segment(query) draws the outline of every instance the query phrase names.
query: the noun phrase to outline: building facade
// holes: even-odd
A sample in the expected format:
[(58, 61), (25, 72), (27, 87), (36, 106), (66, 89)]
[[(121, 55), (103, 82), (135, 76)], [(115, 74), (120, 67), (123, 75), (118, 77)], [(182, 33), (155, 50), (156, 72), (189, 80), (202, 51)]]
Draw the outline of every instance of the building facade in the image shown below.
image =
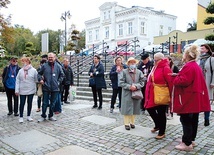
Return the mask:
[(214, 17), (214, 13), (212, 16), (212, 14), (208, 14), (206, 11), (207, 6), (211, 3), (214, 3), (214, 0), (198, 0), (198, 7), (197, 11), (198, 9), (197, 18), (197, 30), (200, 30), (212, 28), (214, 27), (213, 24), (207, 25), (204, 24), (204, 20), (208, 17)]
[(203, 21), (208, 17), (212, 15), (206, 13), (206, 8), (210, 3), (214, 3), (214, 0), (198, 0), (198, 6), (197, 25), (197, 30), (195, 31), (184, 32), (177, 30), (175, 30), (166, 35), (160, 36), (155, 36), (154, 39), (154, 44), (158, 45), (163, 44), (167, 45), (169, 47), (170, 53), (174, 53), (176, 52), (181, 53), (185, 46), (185, 45), (190, 44), (197, 40), (204, 40), (204, 39), (207, 35), (212, 34), (214, 33), (214, 28), (213, 24), (209, 25), (207, 25), (203, 24)]
[(100, 17), (86, 21), (85, 20), (86, 36), (86, 48), (90, 48), (94, 45), (102, 45), (100, 46), (102, 49), (104, 43), (109, 46), (110, 49), (116, 49), (114, 48), (127, 43), (131, 44), (136, 41), (139, 46), (135, 46), (139, 49), (143, 49), (143, 47), (148, 45), (153, 44), (153, 40), (154, 36), (159, 36), (166, 35), (176, 29), (176, 16), (164, 13), (164, 11), (155, 11), (153, 8), (149, 7), (132, 6), (131, 8), (128, 8), (118, 5), (117, 2), (107, 2), (99, 7), (100, 13)]

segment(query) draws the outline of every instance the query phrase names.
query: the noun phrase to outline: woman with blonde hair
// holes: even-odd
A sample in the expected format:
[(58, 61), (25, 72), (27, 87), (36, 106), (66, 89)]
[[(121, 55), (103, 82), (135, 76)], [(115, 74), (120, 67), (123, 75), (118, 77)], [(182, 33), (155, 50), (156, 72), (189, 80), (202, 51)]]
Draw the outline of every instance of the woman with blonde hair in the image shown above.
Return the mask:
[(124, 120), (125, 128), (126, 130), (130, 130), (130, 126), (133, 130), (135, 127), (135, 119), (136, 115), (140, 115), (141, 109), (141, 99), (136, 99), (132, 98), (132, 92), (134, 91), (141, 90), (141, 89), (144, 85), (143, 78), (144, 80), (144, 76), (143, 74), (139, 69), (138, 71), (137, 66), (138, 60), (132, 57), (130, 57), (127, 61), (128, 68), (123, 70), (123, 73), (119, 83), (122, 88), (121, 108), (121, 114), (124, 115)]
[(183, 132), (182, 141), (179, 145), (175, 146), (176, 149), (186, 151), (191, 151), (195, 145), (195, 143), (194, 143), (197, 133), (199, 113), (202, 112), (206, 111), (210, 111), (209, 97), (208, 94), (207, 88), (204, 77), (203, 76), (202, 70), (199, 66), (196, 61), (199, 55), (199, 50), (198, 46), (194, 45), (191, 46), (185, 49), (183, 57), (183, 62), (185, 63), (181, 70), (180, 70), (178, 74), (173, 73), (172, 76), (174, 80), (173, 79), (174, 89), (173, 94), (172, 111), (180, 115), (180, 121), (182, 125), (183, 129)]
[(31, 111), (32, 107), (33, 97), (36, 92), (36, 82), (38, 81), (37, 78), (37, 70), (31, 65), (31, 61), (29, 57), (23, 57), (22, 59), (21, 57), (21, 61), (23, 65), (23, 66), (19, 71), (17, 76), (16, 79), (15, 94), (20, 97), (20, 108), (19, 106), (20, 115), (19, 122), (22, 123), (23, 123), (23, 114), (26, 98), (27, 100), (27, 120), (29, 121), (33, 121), (33, 119), (31, 117)]
[(117, 56), (114, 61), (115, 63), (112, 67), (110, 72), (109, 74), (111, 82), (112, 86), (111, 84), (113, 90), (111, 100), (110, 113), (113, 113), (114, 105), (116, 101), (117, 96), (118, 94), (119, 102), (119, 110), (121, 107), (121, 100), (122, 88), (119, 83), (120, 78), (122, 77), (122, 73), (123, 69), (126, 69), (127, 67), (128, 66), (122, 63), (123, 59), (121, 56)]

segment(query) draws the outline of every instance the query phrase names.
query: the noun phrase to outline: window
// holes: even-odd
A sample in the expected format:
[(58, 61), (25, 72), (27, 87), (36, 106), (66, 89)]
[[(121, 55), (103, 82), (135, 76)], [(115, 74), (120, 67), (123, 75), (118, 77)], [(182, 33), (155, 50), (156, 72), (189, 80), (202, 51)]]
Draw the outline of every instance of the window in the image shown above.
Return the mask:
[(106, 20), (107, 16), (105, 11), (103, 14), (104, 14), (104, 20)]
[(132, 22), (128, 22), (128, 34), (132, 34)]
[(95, 39), (98, 40), (99, 40), (99, 30), (97, 30), (99, 29), (95, 30)]
[(141, 34), (145, 34), (145, 22), (142, 21), (141, 23), (141, 27), (140, 30)]
[(119, 29), (118, 33), (119, 31), (119, 36), (122, 36), (123, 34), (123, 24), (119, 24), (118, 26), (120, 27), (118, 27)]
[(169, 34), (172, 30), (172, 27), (168, 27), (168, 32)]
[(89, 39), (88, 37), (89, 42), (92, 42), (92, 31), (89, 31)]
[(163, 25), (160, 25), (159, 34), (159, 36), (162, 36), (163, 34)]
[(109, 27), (105, 27), (105, 38), (108, 39), (109, 37)]
[(111, 11), (109, 9), (108, 14), (108, 19), (112, 18), (111, 17)]

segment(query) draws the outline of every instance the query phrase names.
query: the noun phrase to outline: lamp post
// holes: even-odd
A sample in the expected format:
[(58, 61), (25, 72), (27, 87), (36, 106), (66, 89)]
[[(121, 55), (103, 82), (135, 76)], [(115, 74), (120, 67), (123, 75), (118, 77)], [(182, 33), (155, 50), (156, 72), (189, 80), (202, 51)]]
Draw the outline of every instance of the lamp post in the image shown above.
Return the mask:
[(60, 19), (63, 21), (65, 21), (65, 35), (64, 33), (65, 41), (65, 51), (66, 53), (67, 41), (67, 18), (70, 19), (71, 17), (70, 11), (66, 11), (63, 13), (62, 14)]
[(169, 56), (170, 54), (170, 48), (171, 42), (171, 38), (170, 36), (168, 41), (165, 42), (168, 44)]
[(133, 45), (134, 48), (134, 52), (136, 57), (136, 47), (140, 47), (140, 45), (136, 45), (136, 42), (140, 42), (139, 41), (137, 37), (134, 37), (134, 40), (132, 40), (134, 43), (134, 47)]
[[(175, 39), (176, 39), (175, 46), (175, 50), (176, 48), (175, 52), (177, 52), (177, 48), (178, 40), (178, 33), (176, 31), (176, 35), (172, 37)], [(174, 53), (174, 48), (173, 51)]]

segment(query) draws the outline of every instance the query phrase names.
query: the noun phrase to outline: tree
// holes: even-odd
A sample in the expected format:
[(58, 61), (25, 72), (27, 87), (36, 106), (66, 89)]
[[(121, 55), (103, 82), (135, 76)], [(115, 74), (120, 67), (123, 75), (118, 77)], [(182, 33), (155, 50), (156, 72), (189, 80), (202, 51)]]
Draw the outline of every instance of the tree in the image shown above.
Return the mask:
[[(76, 54), (80, 52), (80, 48), (78, 42), (80, 39), (79, 34), (81, 33), (79, 31), (74, 29), (71, 33), (71, 39), (68, 43), (67, 48), (67, 50), (74, 50)], [(75, 25), (72, 26), (75, 27)]]
[(79, 45), (80, 49), (85, 49), (85, 30), (82, 30), (82, 32), (80, 32), (79, 36), (80, 38), (78, 42), (78, 47)]
[(195, 31), (197, 28), (197, 22), (195, 21), (191, 22), (193, 23), (188, 23), (188, 25), (187, 32), (191, 31)]
[(57, 54), (59, 53), (60, 45), (60, 36), (61, 32), (60, 30), (56, 31), (50, 30), (46, 29), (48, 30), (43, 30), (38, 32), (35, 36), (37, 40), (35, 45), (36, 51), (41, 51), (41, 44), (42, 40), (41, 40), (43, 32), (44, 33), (48, 33), (49, 35), (49, 51), (52, 52), (56, 53)]
[[(13, 29), (9, 27), (10, 25), (10, 21), (11, 17), (9, 14), (9, 16), (5, 18), (3, 15), (3, 14), (0, 13), (0, 45), (1, 43), (4, 48), (5, 44), (3, 43), (7, 42), (12, 43), (14, 42), (14, 39), (12, 37), (13, 33)], [(7, 5), (11, 3), (10, 2), (9, 0), (1, 0), (0, 3), (0, 11), (3, 8), (7, 8)]]
[[(213, 24), (214, 26), (214, 17), (210, 16), (211, 17), (207, 17), (204, 21), (204, 24), (207, 25)], [(206, 9), (206, 12), (212, 14), (214, 14), (214, 3), (210, 3)], [(214, 41), (214, 34), (209, 34), (211, 35), (208, 35), (204, 38), (207, 40)]]
[(32, 31), (29, 29), (24, 28), (24, 26), (20, 25), (15, 25), (14, 27), (10, 27), (11, 30), (12, 28), (13, 34), (11, 35), (13, 39), (13, 42), (6, 42), (5, 40), (4, 44), (8, 52), (8, 54), (21, 56), (24, 52), (25, 54), (26, 47), (26, 43), (30, 42), (34, 43), (35, 42), (35, 38)]

